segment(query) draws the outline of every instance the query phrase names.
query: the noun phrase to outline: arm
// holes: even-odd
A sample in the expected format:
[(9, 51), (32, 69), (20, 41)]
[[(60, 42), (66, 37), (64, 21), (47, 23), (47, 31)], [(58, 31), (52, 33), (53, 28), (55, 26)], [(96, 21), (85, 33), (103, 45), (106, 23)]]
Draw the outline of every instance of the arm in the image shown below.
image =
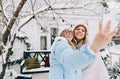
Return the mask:
[(96, 58), (95, 54), (91, 53), (89, 50), (88, 46), (87, 45), (83, 45), (80, 49), (74, 51), (70, 46), (67, 41), (63, 40), (60, 41), (59, 40), (55, 46), (55, 51), (56, 53), (55, 54), (56, 60), (60, 63), (67, 69), (80, 69), (81, 67), (81, 69), (87, 66), (92, 63), (95, 59)]

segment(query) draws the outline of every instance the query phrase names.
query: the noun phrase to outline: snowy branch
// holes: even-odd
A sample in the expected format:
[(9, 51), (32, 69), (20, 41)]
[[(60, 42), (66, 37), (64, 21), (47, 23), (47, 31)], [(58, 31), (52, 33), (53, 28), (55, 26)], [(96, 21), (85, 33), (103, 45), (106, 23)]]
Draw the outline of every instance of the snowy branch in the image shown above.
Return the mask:
[(36, 16), (33, 16), (31, 17), (21, 25), (18, 29), (19, 32), (21, 28), (30, 21)]
[[(6, 20), (7, 22), (8, 20), (6, 16), (5, 16), (2, 3), (0, 1), (1, 10), (3, 18), (3, 24), (5, 24), (7, 26)], [(5, 21), (4, 22), (4, 20), (5, 20)], [(5, 26), (3, 26), (3, 27), (4, 27)]]
[(18, 6), (11, 19), (8, 25), (6, 30), (3, 35), (3, 40), (4, 44), (6, 44), (9, 33), (10, 35), (11, 29), (13, 26), (13, 25), (15, 22), (19, 14), (19, 13), (26, 2), (28, 0), (21, 0), (21, 1)]

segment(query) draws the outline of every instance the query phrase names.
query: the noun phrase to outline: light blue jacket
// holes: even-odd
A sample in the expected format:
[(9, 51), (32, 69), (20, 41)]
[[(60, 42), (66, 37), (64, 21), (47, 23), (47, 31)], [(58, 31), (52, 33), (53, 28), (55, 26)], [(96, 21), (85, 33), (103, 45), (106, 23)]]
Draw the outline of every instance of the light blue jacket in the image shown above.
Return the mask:
[(80, 49), (76, 50), (73, 50), (70, 45), (69, 45), (67, 40), (63, 37), (57, 37), (57, 38), (53, 44), (52, 48), (51, 49), (50, 62), (50, 66), (49, 79), (82, 79), (82, 74), (81, 70), (89, 65), (96, 59), (96, 55), (93, 53), (91, 51), (87, 45), (83, 45)]

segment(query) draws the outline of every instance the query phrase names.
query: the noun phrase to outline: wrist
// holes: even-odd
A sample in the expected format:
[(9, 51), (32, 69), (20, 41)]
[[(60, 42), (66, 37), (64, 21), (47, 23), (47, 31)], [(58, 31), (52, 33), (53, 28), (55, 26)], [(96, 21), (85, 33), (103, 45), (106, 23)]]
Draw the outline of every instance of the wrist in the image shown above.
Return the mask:
[(99, 51), (98, 48), (97, 48), (94, 46), (90, 46), (90, 50), (91, 49), (96, 53)]

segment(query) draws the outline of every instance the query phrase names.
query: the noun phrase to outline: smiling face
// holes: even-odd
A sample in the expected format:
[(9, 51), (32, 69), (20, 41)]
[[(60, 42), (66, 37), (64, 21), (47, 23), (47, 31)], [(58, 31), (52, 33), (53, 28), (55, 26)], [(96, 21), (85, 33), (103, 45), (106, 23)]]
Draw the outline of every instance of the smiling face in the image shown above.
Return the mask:
[(84, 39), (87, 33), (87, 31), (86, 27), (82, 25), (77, 25), (79, 26), (76, 26), (73, 32), (74, 32), (74, 36), (76, 40), (76, 41), (80, 41), (80, 40)]
[(64, 30), (61, 35), (62, 36), (66, 38), (70, 41), (73, 39), (73, 32), (71, 28), (68, 28)]

